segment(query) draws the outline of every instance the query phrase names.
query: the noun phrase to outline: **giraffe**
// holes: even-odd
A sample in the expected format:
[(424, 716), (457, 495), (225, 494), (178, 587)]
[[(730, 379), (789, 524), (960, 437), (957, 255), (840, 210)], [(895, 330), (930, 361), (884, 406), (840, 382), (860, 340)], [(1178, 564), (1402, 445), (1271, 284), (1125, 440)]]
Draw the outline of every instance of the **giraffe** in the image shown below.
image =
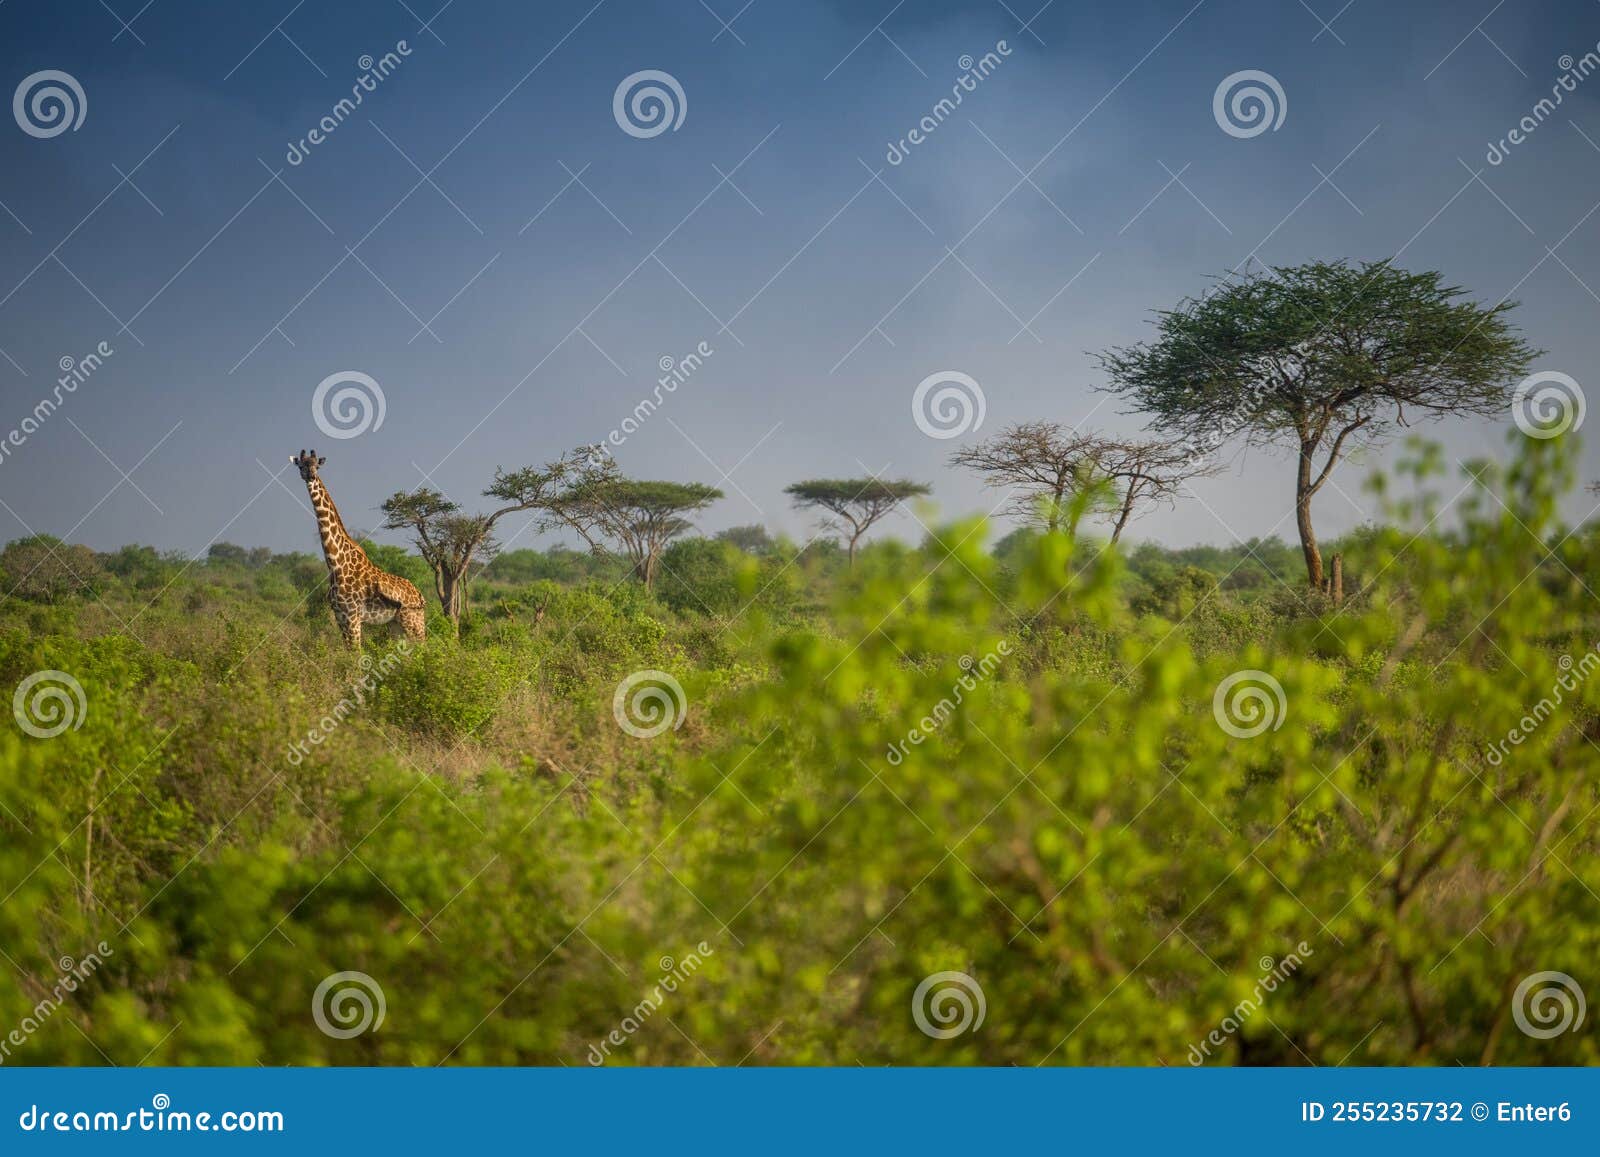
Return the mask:
[(329, 572), (329, 598), (339, 627), (348, 647), (360, 649), (363, 624), (397, 624), (409, 639), (425, 638), (425, 604), (421, 594), (412, 582), (377, 568), (350, 535), (317, 471), (327, 460), (304, 450), (290, 458), (305, 481), (314, 510)]

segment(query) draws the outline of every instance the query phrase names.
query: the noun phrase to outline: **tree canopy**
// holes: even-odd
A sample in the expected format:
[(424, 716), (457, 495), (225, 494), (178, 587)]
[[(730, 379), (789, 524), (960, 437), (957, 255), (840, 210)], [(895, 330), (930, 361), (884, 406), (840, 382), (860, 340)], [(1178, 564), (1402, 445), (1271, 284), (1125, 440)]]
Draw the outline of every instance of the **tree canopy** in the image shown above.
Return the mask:
[(928, 485), (904, 479), (895, 480), (865, 477), (850, 479), (812, 479), (793, 483), (785, 489), (799, 508), (820, 508), (832, 515), (846, 535), (850, 563), (853, 567), (858, 541), (870, 527), (907, 499), (929, 494), (932, 489)]
[(648, 589), (654, 585), (664, 547), (674, 538), (693, 528), (686, 516), (699, 511), (723, 496), (723, 491), (709, 485), (656, 480), (632, 480), (604, 471), (575, 479), (551, 504), (553, 518), (580, 534), (596, 551), (606, 551), (602, 539), (610, 539), (631, 563), (635, 574)]
[(1295, 513), (1308, 575), (1313, 586), (1322, 585), (1322, 562), (1311, 520), (1311, 502), (1346, 452), (1358, 442), (1375, 440), (1416, 418), (1502, 414), (1509, 403), (1509, 389), (1537, 354), (1518, 334), (1507, 316), (1516, 303), (1480, 306), (1436, 272), (1410, 273), (1389, 262), (1320, 262), (1269, 268), (1224, 278), (1213, 291), (1157, 314), (1155, 339), (1100, 354), (1109, 389), (1152, 417), (1155, 429), (1183, 437), (1203, 452), (1239, 435), (1258, 444), (1286, 444), (1296, 453)]

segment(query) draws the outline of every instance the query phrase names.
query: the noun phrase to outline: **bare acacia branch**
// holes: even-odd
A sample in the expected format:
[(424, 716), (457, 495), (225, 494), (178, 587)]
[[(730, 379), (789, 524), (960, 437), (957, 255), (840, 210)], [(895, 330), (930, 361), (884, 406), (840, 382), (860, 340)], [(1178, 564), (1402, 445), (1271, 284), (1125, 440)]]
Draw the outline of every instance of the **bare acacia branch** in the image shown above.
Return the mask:
[(1005, 512), (1052, 533), (1063, 529), (1073, 534), (1084, 514), (1110, 522), (1113, 542), (1117, 541), (1138, 507), (1175, 500), (1185, 482), (1217, 470), (1182, 440), (1153, 438), (1120, 440), (1092, 432), (1078, 432), (1044, 420), (1018, 424), (983, 442), (956, 452), (950, 462), (981, 473), (988, 487), (1014, 490)]

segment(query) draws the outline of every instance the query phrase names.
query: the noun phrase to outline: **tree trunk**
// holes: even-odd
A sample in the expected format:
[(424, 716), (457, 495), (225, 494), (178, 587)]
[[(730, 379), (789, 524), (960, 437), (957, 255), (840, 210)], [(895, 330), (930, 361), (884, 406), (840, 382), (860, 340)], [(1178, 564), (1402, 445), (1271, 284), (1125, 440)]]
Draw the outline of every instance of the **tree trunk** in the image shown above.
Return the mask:
[(1062, 518), (1062, 512), (1065, 507), (1065, 488), (1059, 485), (1053, 492), (1049, 510), (1046, 533), (1053, 535), (1060, 529)]
[(1117, 543), (1131, 516), (1135, 500), (1135, 496), (1131, 489), (1122, 507), (1118, 518), (1115, 523), (1110, 539), (1111, 544)]
[(1312, 442), (1302, 442), (1299, 455), (1296, 488), (1296, 520), (1308, 576), (1308, 583), (1314, 590), (1323, 587), (1323, 565), (1311, 518), (1313, 460), (1316, 444)]
[(1332, 559), (1332, 572), (1330, 582), (1330, 594), (1335, 608), (1342, 605), (1344, 595), (1343, 584), (1343, 569), (1342, 554), (1335, 553)]
[(459, 638), (462, 601), (460, 583), (460, 576), (443, 569), (439, 575), (439, 594), (442, 608), (451, 622), (455, 634)]
[(848, 544), (848, 560), (849, 568), (853, 570), (856, 558), (857, 544), (860, 536), (862, 532), (858, 531), (850, 537)]

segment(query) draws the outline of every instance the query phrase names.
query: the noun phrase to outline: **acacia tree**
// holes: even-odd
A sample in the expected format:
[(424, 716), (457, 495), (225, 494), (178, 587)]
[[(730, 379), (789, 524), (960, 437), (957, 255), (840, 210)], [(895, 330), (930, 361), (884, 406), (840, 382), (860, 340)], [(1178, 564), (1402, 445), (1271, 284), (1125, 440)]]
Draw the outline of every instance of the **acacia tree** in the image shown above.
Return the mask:
[(788, 486), (785, 492), (794, 498), (795, 507), (820, 509), (830, 513), (827, 524), (837, 526), (846, 537), (850, 567), (854, 565), (858, 542), (868, 529), (907, 499), (931, 493), (928, 485), (907, 480), (887, 480), (867, 477), (852, 479), (824, 479), (804, 480)]
[(1144, 438), (1104, 442), (1096, 459), (1096, 469), (1111, 485), (1112, 503), (1105, 512), (1112, 526), (1110, 542), (1117, 542), (1138, 506), (1159, 502), (1172, 502), (1188, 480), (1214, 474), (1220, 467), (1195, 454), (1194, 449), (1181, 439)]
[(1006, 507), (1006, 513), (1023, 521), (1039, 523), (1049, 534), (1057, 531), (1066, 518), (1069, 531), (1076, 530), (1072, 499), (1086, 490), (1091, 480), (1095, 441), (1094, 437), (1067, 430), (1054, 422), (1039, 421), (1016, 424), (977, 444), (960, 449), (951, 456), (950, 464), (970, 469), (984, 476), (986, 487), (1008, 487), (1017, 491)]
[(1376, 441), (1416, 415), (1431, 418), (1504, 413), (1510, 388), (1536, 355), (1505, 317), (1515, 303), (1480, 306), (1434, 272), (1410, 273), (1384, 261), (1356, 265), (1341, 261), (1270, 268), (1224, 284), (1214, 292), (1158, 314), (1155, 340), (1109, 351), (1099, 357), (1112, 382), (1105, 388), (1132, 401), (1161, 431), (1211, 445), (1241, 433), (1253, 444), (1288, 444), (1296, 458), (1294, 509), (1308, 577), (1313, 588), (1323, 584), (1323, 565), (1311, 518), (1312, 501), (1343, 456), (1358, 443)]
[(1015, 424), (994, 437), (953, 453), (950, 463), (972, 469), (983, 476), (987, 486), (1015, 490), (1006, 513), (1054, 533), (1064, 527), (1072, 535), (1083, 512), (1088, 511), (1105, 518), (1112, 526), (1111, 541), (1116, 543), (1137, 508), (1147, 502), (1173, 499), (1184, 482), (1213, 470), (1180, 441), (1161, 439), (1117, 440), (1093, 432), (1078, 433), (1051, 422), (1039, 421)]
[(491, 484), (482, 494), (499, 499), (505, 504), (486, 514), (464, 513), (462, 507), (432, 487), (398, 492), (382, 504), (386, 528), (410, 531), (418, 551), (433, 573), (436, 595), (457, 632), (467, 608), (468, 582), (474, 567), (483, 568), (498, 548), (493, 536), (496, 523), (511, 513), (534, 510), (549, 512), (574, 481), (594, 468), (582, 450), (540, 467), (528, 467), (509, 472), (497, 468)]
[[(650, 590), (658, 573), (661, 555), (669, 541), (693, 527), (684, 515), (699, 512), (724, 495), (720, 489), (697, 483), (626, 479), (617, 474), (614, 463), (609, 458), (592, 460), (546, 505), (546, 527), (565, 526), (579, 534), (596, 553), (619, 553), (632, 564), (634, 575)], [(604, 543), (609, 538), (620, 549), (613, 551)]]
[(461, 506), (433, 488), (421, 488), (411, 492), (398, 492), (382, 504), (385, 528), (408, 530), (419, 553), (432, 572), (436, 594), (444, 611), (458, 632), (460, 620), (466, 609), (467, 580), (473, 564), (485, 565), (495, 549), (492, 537), (492, 523), (488, 516), (462, 513)]

